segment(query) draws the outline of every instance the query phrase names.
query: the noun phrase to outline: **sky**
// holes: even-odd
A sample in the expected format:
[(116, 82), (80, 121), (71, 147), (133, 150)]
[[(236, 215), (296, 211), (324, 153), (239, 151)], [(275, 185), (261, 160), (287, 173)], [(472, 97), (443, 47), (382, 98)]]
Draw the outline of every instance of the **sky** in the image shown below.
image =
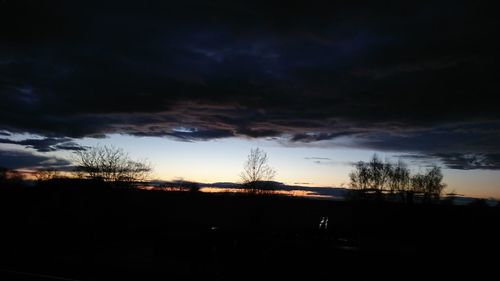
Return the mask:
[(178, 178), (207, 182), (236, 181), (251, 147), (260, 147), (266, 151), (280, 181), (315, 186), (345, 186), (353, 162), (367, 160), (375, 153), (391, 161), (404, 160), (417, 172), (434, 163), (442, 166), (448, 190), (468, 195), (500, 198), (500, 110), (494, 101), (499, 89), (499, 44), (494, 35), (499, 28), (496, 14), (487, 1), (389, 1), (383, 5), (370, 1), (317, 1), (176, 1), (44, 1), (0, 0), (0, 166), (16, 169), (30, 169), (49, 166), (68, 169), (73, 152), (90, 146), (111, 144), (124, 149), (137, 159), (146, 158), (152, 163), (156, 178), (168, 180)]

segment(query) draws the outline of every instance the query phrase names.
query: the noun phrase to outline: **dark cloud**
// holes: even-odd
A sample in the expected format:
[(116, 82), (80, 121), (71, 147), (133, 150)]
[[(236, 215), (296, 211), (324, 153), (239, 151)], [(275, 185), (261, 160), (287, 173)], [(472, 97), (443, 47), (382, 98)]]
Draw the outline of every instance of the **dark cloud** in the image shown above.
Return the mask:
[(30, 169), (45, 168), (49, 167), (64, 170), (71, 166), (71, 162), (67, 160), (58, 158), (44, 156), (42, 155), (36, 155), (29, 152), (24, 151), (6, 150), (0, 150), (0, 167), (12, 169)]
[(468, 170), (476, 169), (489, 170), (500, 170), (500, 155), (497, 153), (436, 153), (434, 154), (412, 154), (398, 155), (397, 157), (405, 159), (409, 159), (412, 163), (421, 165), (432, 166), (437, 162), (441, 162), (447, 167), (451, 169)]
[[(499, 91), (499, 44), (492, 35), (499, 29), (499, 21), (489, 2), (443, 1), (424, 3), (420, 1), (390, 1), (382, 5), (372, 1), (353, 3), (296, 1), (284, 4), (280, 1), (189, 1), (167, 2), (108, 1), (96, 4), (85, 1), (31, 1), (17, 0), (0, 2), (0, 130), (11, 132), (28, 132), (46, 137), (45, 142), (21, 144), (42, 151), (57, 149), (79, 149), (72, 143), (56, 142), (67, 138), (100, 137), (110, 133), (167, 137), (185, 141), (191, 141), (230, 137), (262, 137), (285, 138), (292, 143), (302, 145), (345, 138), (352, 140), (352, 146), (389, 151), (417, 152), (424, 155), (461, 153), (481, 155), (500, 153), (499, 136), (500, 112), (492, 99)], [(461, 167), (446, 161), (452, 167)]]
[(439, 153), (460, 152), (464, 153), (483, 152), (493, 153), (499, 149), (500, 137), (499, 130), (500, 122), (492, 122), (484, 123), (478, 122), (476, 123), (460, 123), (452, 125), (440, 126), (436, 126), (432, 128), (423, 128), (419, 129), (413, 128), (402, 129), (398, 131), (392, 131), (388, 130), (380, 132), (373, 132), (359, 135), (355, 137), (354, 142), (357, 146), (380, 150), (405, 151), (421, 151), (431, 153)]
[(308, 132), (310, 133), (302, 133), (294, 134), (290, 139), (291, 142), (305, 142), (303, 143), (322, 141), (327, 140), (331, 140), (336, 138), (348, 136), (361, 133), (361, 131), (339, 131), (341, 132), (329, 133), (325, 133), (319, 132), (321, 133), (313, 132), (315, 133)]
[(436, 154), (435, 156), (440, 158), (442, 162), (450, 168), (455, 169), (469, 170), (471, 169), (500, 170), (500, 154), (496, 153), (492, 154), (474, 154), (454, 153), (450, 153), (446, 154), (442, 153), (443, 154)]
[(28, 148), (32, 148), (40, 152), (47, 152), (61, 150), (69, 150), (74, 151), (85, 150), (85, 147), (80, 146), (69, 138), (48, 138), (36, 139), (14, 140), (4, 138), (0, 138), (0, 143), (21, 145)]
[(235, 135), (231, 130), (219, 130), (215, 129), (207, 130), (200, 130), (195, 128), (191, 129), (187, 128), (174, 128), (173, 130), (161, 132), (137, 132), (132, 134), (136, 136), (151, 136), (170, 137), (182, 141), (208, 140), (212, 139), (232, 137)]

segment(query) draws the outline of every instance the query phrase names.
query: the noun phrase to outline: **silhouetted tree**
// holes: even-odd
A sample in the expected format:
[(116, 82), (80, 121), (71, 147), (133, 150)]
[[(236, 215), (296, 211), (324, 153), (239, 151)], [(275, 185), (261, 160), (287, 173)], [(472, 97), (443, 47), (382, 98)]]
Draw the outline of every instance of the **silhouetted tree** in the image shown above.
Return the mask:
[(360, 161), (354, 164), (354, 170), (349, 173), (350, 185), (354, 192), (350, 195), (360, 195), (365, 198), (368, 192), (376, 193), (378, 199), (384, 193), (397, 194), (401, 195), (401, 200), (405, 201), (413, 197), (413, 193), (422, 194), (425, 201), (438, 200), (445, 186), (442, 182), (443, 176), (439, 167), (435, 166), (428, 169), (425, 174), (417, 174), (412, 177), (410, 171), (407, 167), (407, 164), (400, 160), (397, 164), (393, 164), (387, 161), (382, 161), (375, 153), (369, 162)]
[(36, 170), (35, 176), (38, 182), (39, 181), (45, 181), (60, 177), (60, 174), (58, 170), (54, 168), (47, 168), (45, 169), (41, 169), (37, 171)]
[(442, 181), (443, 179), (443, 175), (441, 171), (441, 168), (437, 166), (433, 166), (427, 171), (426, 178), (427, 186), (426, 184), (426, 189), (425, 191), (428, 198), (428, 199), (435, 200), (439, 200), (440, 196), (441, 196), (442, 192), (446, 186)]
[(411, 191), (418, 193), (423, 194), (424, 198), (424, 201), (429, 202), (433, 200), (439, 200), (442, 192), (446, 186), (442, 181), (443, 177), (440, 166), (433, 166), (427, 170), (425, 174), (418, 174), (414, 175), (411, 179)]
[(152, 169), (147, 161), (137, 161), (131, 160), (127, 153), (122, 149), (111, 146), (96, 146), (88, 149), (75, 152), (76, 156), (76, 160), (78, 167), (77, 172), (82, 177), (101, 180), (111, 182), (117, 182), (128, 183), (132, 182), (143, 181), (147, 179)]
[(388, 189), (391, 194), (399, 194), (402, 201), (405, 201), (407, 193), (410, 187), (411, 178), (410, 171), (407, 167), (406, 163), (401, 160), (399, 160), (397, 164), (391, 166), (388, 179)]
[(355, 191), (348, 193), (353, 199), (357, 199), (358, 195), (364, 196), (369, 187), (370, 177), (369, 168), (367, 162), (360, 161), (354, 164), (354, 170), (350, 172), (349, 176), (350, 178), (350, 187)]
[(412, 199), (415, 193), (418, 194), (423, 194), (425, 191), (426, 180), (425, 175), (418, 173), (420, 174), (413, 175), (411, 178), (410, 182), (411, 182), (409, 195), (410, 195)]
[(410, 171), (407, 167), (407, 164), (402, 161), (400, 159), (396, 165), (392, 165), (390, 171), (389, 170), (388, 185), (389, 191), (394, 192), (399, 192), (408, 190), (410, 183)]
[(392, 173), (392, 164), (386, 161), (386, 162), (381, 161), (375, 153), (372, 158), (369, 162), (365, 162), (361, 161), (354, 164), (354, 170), (349, 175), (351, 181), (350, 186), (354, 189), (359, 190), (363, 194), (369, 191), (372, 191), (380, 195), (386, 188), (388, 184), (390, 177)]
[(368, 164), (362, 161), (358, 162), (354, 164), (354, 169), (349, 175), (351, 181), (350, 184), (351, 187), (356, 189), (365, 190), (369, 188), (370, 176)]
[(369, 181), (370, 188), (379, 192), (385, 189), (387, 183), (391, 172), (392, 167), (389, 162), (383, 162), (375, 153), (372, 158), (368, 163), (369, 173), (370, 174)]
[(244, 165), (244, 169), (240, 176), (243, 183), (245, 187), (256, 192), (259, 188), (259, 183), (264, 182), (268, 182), (272, 180), (277, 172), (273, 168), (268, 165), (268, 158), (266, 153), (262, 149), (256, 148), (251, 150)]

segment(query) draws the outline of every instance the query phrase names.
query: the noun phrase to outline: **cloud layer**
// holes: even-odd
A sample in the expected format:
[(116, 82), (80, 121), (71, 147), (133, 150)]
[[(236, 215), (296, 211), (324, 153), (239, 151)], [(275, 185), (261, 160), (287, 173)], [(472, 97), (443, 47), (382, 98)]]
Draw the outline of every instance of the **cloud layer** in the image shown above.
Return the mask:
[(24, 151), (12, 151), (0, 150), (0, 167), (6, 167), (12, 169), (24, 168), (30, 169), (34, 169), (50, 167), (54, 168), (58, 170), (67, 170), (72, 168), (70, 161), (63, 159), (51, 157), (40, 155), (36, 155), (32, 153)]
[[(190, 1), (140, 4), (125, 1), (94, 4), (81, 1), (20, 1), (0, 2), (0, 128), (1, 142), (15, 143), (8, 138), (10, 132), (27, 132), (47, 137), (42, 141), (27, 140), (18, 144), (44, 151), (79, 148), (69, 138), (98, 137), (111, 133), (166, 137), (187, 141), (232, 137), (274, 137), (300, 145), (346, 138), (352, 146), (378, 150), (411, 152), (438, 157), (451, 168), (477, 168), (498, 169), (500, 165), (500, 111), (492, 98), (499, 90), (499, 44), (493, 36), (499, 28), (496, 14), (486, 2), (452, 1), (404, 3), (400, 1), (383, 5), (370, 2), (343, 4), (328, 1), (312, 4), (308, 1), (285, 4), (281, 1)], [(467, 165), (459, 164), (471, 157), (480, 158), (483, 164)]]

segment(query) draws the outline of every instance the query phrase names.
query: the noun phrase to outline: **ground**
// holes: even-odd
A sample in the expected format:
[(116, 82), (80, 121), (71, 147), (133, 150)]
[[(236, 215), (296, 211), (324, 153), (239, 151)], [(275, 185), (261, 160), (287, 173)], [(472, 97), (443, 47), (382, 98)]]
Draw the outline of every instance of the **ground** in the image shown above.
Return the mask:
[[(90, 185), (79, 183), (68, 186), (59, 184), (29, 187), (0, 188), (1, 233), (0, 276), (2, 280), (54, 280), (58, 277), (76, 280), (184, 280), (188, 279), (221, 280), (237, 280), (267, 277), (330, 276), (340, 273), (359, 274), (368, 266), (384, 270), (388, 267), (404, 267), (418, 271), (444, 267), (442, 262), (472, 260), (499, 252), (498, 238), (500, 233), (496, 225), (500, 220), (500, 208), (482, 206), (406, 205), (378, 202), (335, 202), (291, 197), (151, 191), (114, 188), (104, 185)], [(327, 228), (319, 223), (328, 218)]]

